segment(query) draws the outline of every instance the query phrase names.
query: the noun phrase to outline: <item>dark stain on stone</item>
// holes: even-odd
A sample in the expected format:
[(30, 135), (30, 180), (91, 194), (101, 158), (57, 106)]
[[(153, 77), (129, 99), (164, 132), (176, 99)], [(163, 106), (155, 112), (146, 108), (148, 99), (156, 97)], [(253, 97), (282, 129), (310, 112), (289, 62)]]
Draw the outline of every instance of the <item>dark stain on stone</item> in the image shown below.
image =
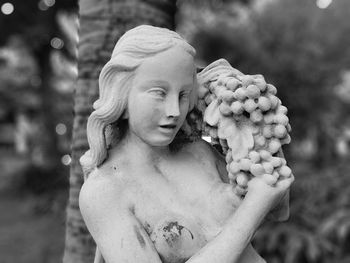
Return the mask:
[(129, 207), (129, 212), (130, 210), (131, 214), (135, 215), (135, 205), (131, 205), (133, 206)]
[(150, 235), (152, 232), (150, 224), (146, 221), (145, 220), (144, 226), (145, 230), (148, 235)]
[(191, 235), (191, 239), (194, 239), (194, 235), (192, 233), (189, 229), (184, 227), (190, 234)]
[(163, 175), (162, 171), (160, 170), (157, 164), (153, 164), (153, 166), (156, 172), (162, 175)]
[(191, 239), (194, 239), (194, 237), (191, 231), (187, 228), (181, 225), (179, 225), (177, 221), (173, 222), (169, 222), (166, 226), (163, 227), (163, 237), (170, 247), (172, 247), (175, 242), (177, 242), (179, 238), (182, 234), (182, 230), (185, 229), (190, 233), (191, 237)]
[(137, 226), (135, 224), (134, 229), (134, 231), (138, 240), (138, 241), (140, 244), (142, 248), (144, 248), (146, 244), (144, 239), (139, 230)]
[(178, 230), (180, 235), (181, 235), (181, 231), (184, 227), (181, 225), (179, 225), (177, 221), (173, 222), (169, 222), (169, 224), (164, 227), (163, 230), (164, 231), (170, 232), (174, 227)]

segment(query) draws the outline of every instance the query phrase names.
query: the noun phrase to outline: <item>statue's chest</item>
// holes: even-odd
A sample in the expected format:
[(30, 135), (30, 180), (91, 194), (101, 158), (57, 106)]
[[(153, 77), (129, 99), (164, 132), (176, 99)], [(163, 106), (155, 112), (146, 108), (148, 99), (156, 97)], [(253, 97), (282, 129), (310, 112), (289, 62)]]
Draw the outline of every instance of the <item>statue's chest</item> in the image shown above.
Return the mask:
[(164, 221), (183, 221), (195, 228), (205, 240), (212, 239), (221, 229), (227, 219), (234, 211), (240, 201), (238, 197), (233, 194), (231, 185), (221, 182), (218, 176), (209, 173), (216, 173), (215, 169), (209, 169), (209, 167), (204, 167), (192, 162), (190, 166), (183, 162), (180, 164), (157, 168), (155, 174), (149, 175), (149, 182), (146, 177), (139, 190), (135, 191), (136, 195), (135, 204), (135, 214), (144, 226), (147, 232), (151, 232)]
[(215, 180), (216, 177), (208, 175), (208, 169), (195, 165), (188, 167), (170, 167), (167, 169), (160, 169), (154, 174), (148, 174), (149, 182), (145, 176), (143, 181), (140, 185), (139, 189), (134, 191), (135, 203), (135, 214), (138, 219), (148, 234), (163, 262), (170, 263), (177, 263), (184, 262), (198, 251), (217, 235), (221, 230), (225, 222), (234, 211), (238, 203), (237, 197), (233, 193), (231, 185), (223, 183), (219, 180)]

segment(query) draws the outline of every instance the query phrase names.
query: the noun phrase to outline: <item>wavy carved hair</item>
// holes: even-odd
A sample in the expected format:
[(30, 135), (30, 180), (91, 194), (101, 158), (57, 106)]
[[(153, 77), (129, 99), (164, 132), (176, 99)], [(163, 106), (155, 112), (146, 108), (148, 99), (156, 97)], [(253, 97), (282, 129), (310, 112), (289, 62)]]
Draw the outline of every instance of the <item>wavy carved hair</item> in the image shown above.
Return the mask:
[[(175, 32), (164, 28), (160, 28), (146, 25), (142, 25), (127, 31), (119, 40), (115, 46), (111, 58), (102, 69), (99, 78), (99, 98), (93, 105), (94, 110), (88, 118), (87, 127), (87, 136), (90, 149), (79, 159), (83, 169), (86, 178), (92, 170), (102, 164), (107, 157), (107, 150), (111, 142), (111, 138), (116, 137), (120, 137), (121, 122), (120, 120), (127, 106), (128, 95), (131, 87), (130, 86), (135, 71), (142, 63), (146, 59), (175, 46), (180, 46), (193, 57), (195, 56), (195, 49), (190, 45), (179, 35)], [(189, 111), (193, 108), (195, 101), (195, 92), (192, 92)], [(196, 73), (194, 77), (196, 80)]]

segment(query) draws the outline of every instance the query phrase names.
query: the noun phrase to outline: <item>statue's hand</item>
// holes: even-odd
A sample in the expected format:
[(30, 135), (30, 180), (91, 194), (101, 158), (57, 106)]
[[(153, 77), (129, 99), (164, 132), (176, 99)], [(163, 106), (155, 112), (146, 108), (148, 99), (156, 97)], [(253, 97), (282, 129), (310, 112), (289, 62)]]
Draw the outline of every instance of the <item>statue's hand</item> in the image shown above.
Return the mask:
[(253, 199), (257, 206), (261, 206), (266, 208), (267, 212), (272, 209), (281, 202), (284, 197), (289, 191), (290, 187), (294, 180), (294, 176), (287, 177), (281, 178), (277, 180), (274, 176), (267, 174), (258, 177), (254, 177), (248, 182), (247, 193), (245, 198), (249, 199)]

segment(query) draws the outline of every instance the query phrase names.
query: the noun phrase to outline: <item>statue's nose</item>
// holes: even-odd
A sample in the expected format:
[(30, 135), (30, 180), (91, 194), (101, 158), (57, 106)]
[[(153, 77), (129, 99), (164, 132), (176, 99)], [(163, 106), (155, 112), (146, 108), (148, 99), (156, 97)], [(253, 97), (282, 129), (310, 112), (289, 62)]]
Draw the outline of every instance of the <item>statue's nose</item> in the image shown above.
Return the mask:
[(171, 97), (173, 98), (169, 98), (169, 99), (166, 103), (166, 116), (169, 117), (178, 117), (180, 115), (179, 102), (178, 97), (176, 96)]

